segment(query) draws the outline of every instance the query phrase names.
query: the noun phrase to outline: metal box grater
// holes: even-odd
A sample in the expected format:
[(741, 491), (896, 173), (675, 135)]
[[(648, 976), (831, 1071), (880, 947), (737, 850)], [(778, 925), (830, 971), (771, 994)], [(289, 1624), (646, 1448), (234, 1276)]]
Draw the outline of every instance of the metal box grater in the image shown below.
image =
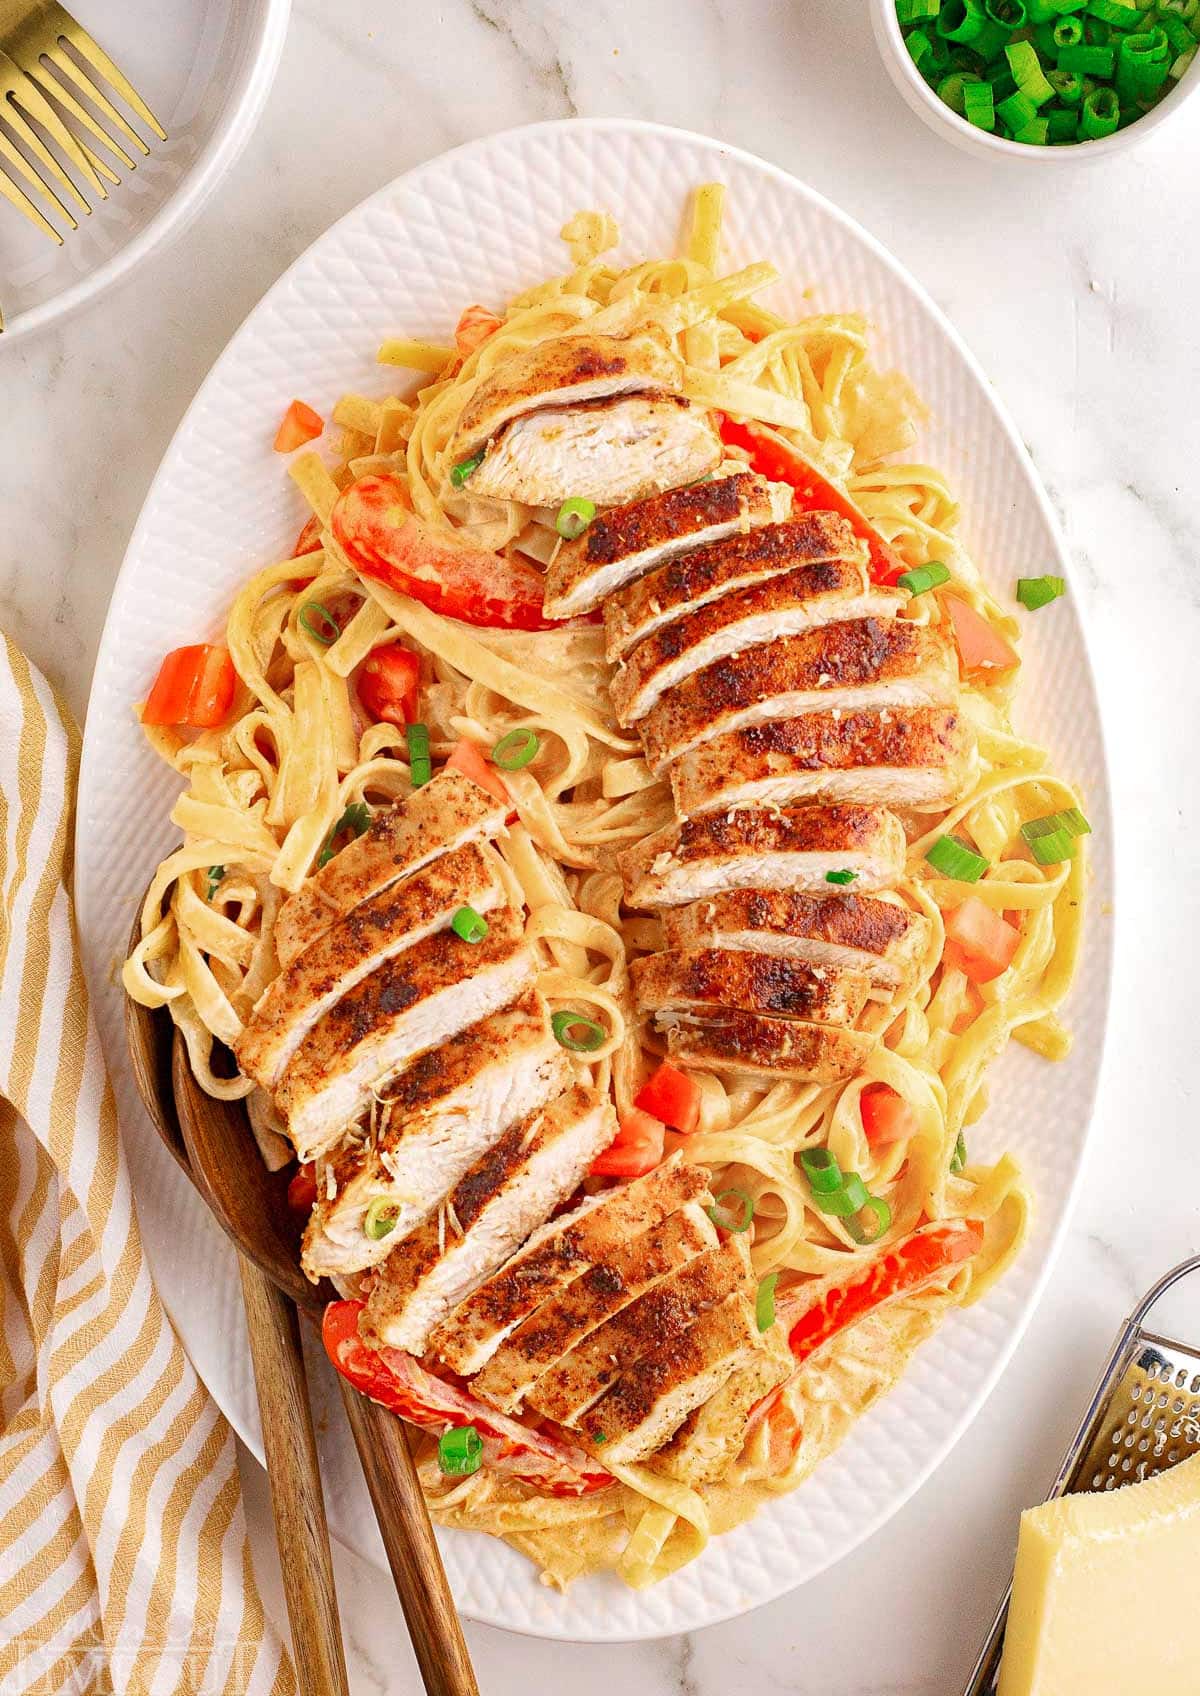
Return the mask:
[[(1200, 1254), (1184, 1261), (1153, 1286), (1127, 1321), (1118, 1336), (1047, 1499), (1074, 1492), (1101, 1492), (1152, 1476), (1200, 1451), (1200, 1344), (1183, 1344), (1144, 1328), (1152, 1311), (1169, 1290), (1200, 1271)], [(964, 1696), (993, 1696), (997, 1688), (1011, 1584), (964, 1692)], [(1197, 1293), (1200, 1276), (1195, 1276), (1188, 1294)]]

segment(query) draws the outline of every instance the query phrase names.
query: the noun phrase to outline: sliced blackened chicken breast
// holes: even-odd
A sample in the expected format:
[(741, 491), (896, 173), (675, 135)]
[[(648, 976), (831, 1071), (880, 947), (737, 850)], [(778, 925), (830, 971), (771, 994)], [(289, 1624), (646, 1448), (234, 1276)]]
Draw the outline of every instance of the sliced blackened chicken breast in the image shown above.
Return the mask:
[(722, 808), (748, 806), (789, 806), (800, 801), (849, 802), (901, 806), (919, 810), (948, 808), (964, 794), (973, 771), (975, 740), (969, 723), (957, 711), (941, 708), (914, 708), (844, 713), (835, 708), (745, 728), (719, 737), (692, 750), (672, 767), (670, 777), (677, 810), (684, 818)]
[(655, 1457), (655, 1467), (693, 1488), (720, 1479), (742, 1452), (748, 1435), (751, 1414), (762, 1400), (791, 1377), (797, 1367), (782, 1326), (775, 1325), (763, 1335), (762, 1346), (751, 1362), (732, 1375), (714, 1396), (688, 1416), (668, 1445)]
[(858, 1073), (877, 1040), (873, 1034), (826, 1025), (747, 1012), (715, 1011), (704, 1016), (662, 1013), (657, 1021), (667, 1038), (668, 1054), (685, 1065), (708, 1071), (726, 1071), (831, 1084)]
[(678, 1152), (643, 1177), (586, 1198), (575, 1210), (541, 1226), (518, 1253), (453, 1311), (432, 1333), (429, 1348), (464, 1378), (478, 1373), (510, 1334), (543, 1303), (592, 1266), (614, 1253), (635, 1237), (661, 1224), (664, 1219), (707, 1193), (708, 1173), (704, 1168), (684, 1165)]
[(592, 1332), (658, 1281), (699, 1253), (717, 1246), (719, 1234), (701, 1206), (691, 1203), (609, 1254), (567, 1285), (563, 1293), (543, 1303), (504, 1342), (471, 1385), (476, 1395), (507, 1412), (515, 1411), (542, 1376)]
[(820, 627), (723, 657), (665, 692), (639, 725), (648, 763), (657, 772), (701, 744), (726, 733), (770, 720), (835, 708), (841, 711), (951, 705), (958, 699), (958, 667), (953, 645), (941, 628), (924, 628), (902, 618), (859, 618)]
[(693, 1410), (708, 1400), (737, 1371), (750, 1363), (762, 1346), (751, 1301), (740, 1290), (701, 1316), (690, 1327), (641, 1360), (595, 1403), (579, 1421), (579, 1429), (588, 1446), (609, 1465), (634, 1463), (649, 1456), (664, 1445)]
[(728, 890), (760, 889), (823, 893), (829, 889), (827, 873), (853, 872), (858, 890), (877, 890), (895, 883), (903, 872), (906, 841), (900, 822), (889, 812), (860, 806), (838, 805), (784, 809), (742, 808), (665, 827), (617, 857), (629, 905), (645, 909), (682, 905)]
[(312, 940), (354, 907), (401, 878), (416, 872), (440, 855), (468, 842), (498, 835), (504, 830), (507, 807), (461, 773), (452, 770), (440, 772), (406, 800), (376, 813), (368, 830), (307, 879), (302, 888), (283, 903), (276, 920), (274, 940), (281, 967), (286, 968)]
[[(347, 1137), (317, 1168), (317, 1199), (305, 1232), (302, 1263), (309, 1276), (342, 1275), (379, 1263), (412, 1230), (425, 1221), (471, 1166), (511, 1126), (567, 1090), (574, 1081), (574, 1066), (552, 1034), (544, 1000), (532, 988), (506, 1007), (416, 1057), (387, 1089), (374, 1135)], [(367, 1212), (374, 1205), (391, 1227), (381, 1238), (366, 1234)]]
[(582, 536), (560, 548), (548, 567), (545, 589), (545, 611), (550, 618), (565, 619), (594, 610), (614, 591), (683, 552), (784, 518), (790, 505), (790, 490), (784, 485), (772, 484), (747, 471), (679, 488), (603, 513), (592, 521)]
[(750, 1255), (743, 1238), (736, 1236), (690, 1260), (657, 1283), (597, 1329), (540, 1378), (527, 1399), (535, 1410), (561, 1424), (572, 1425), (627, 1371), (634, 1370), (643, 1358), (657, 1352), (689, 1328), (701, 1315), (750, 1283)]
[(833, 624), (856, 620), (874, 623), (895, 618), (906, 598), (903, 592), (870, 584), (863, 568), (838, 560), (805, 567), (729, 594), (668, 625), (641, 641), (618, 666), (611, 681), (612, 702), (622, 725), (633, 725), (646, 716), (664, 694), (723, 658)]
[(667, 910), (661, 915), (666, 948), (692, 951), (699, 948), (746, 950), (866, 974), (879, 991), (891, 994), (914, 974), (929, 940), (929, 920), (905, 906), (900, 897), (891, 893), (810, 895), (792, 890), (747, 889), (726, 891), (683, 907)]
[(516, 419), (495, 440), (467, 485), (472, 494), (543, 507), (557, 506), (570, 497), (588, 499), (600, 507), (630, 502), (676, 485), (692, 482), (719, 465), (724, 450), (709, 413), (677, 395), (648, 393), (566, 407), (546, 407)]
[(345, 995), (316, 1025), (294, 1054), (276, 1091), (276, 1101), (302, 1161), (327, 1150), (401, 1067), (421, 1053), (502, 1007), (532, 983), (537, 968), (533, 952), (522, 940), (522, 920), (513, 910), (501, 909), (489, 918), (489, 933), (479, 944), (468, 944), (454, 935), (434, 934), (386, 963)]
[(713, 948), (687, 951), (668, 950), (636, 960), (631, 969), (637, 1007), (642, 1012), (657, 1013), (665, 1009), (707, 1012), (727, 1008), (834, 1024), (853, 1024), (864, 1007), (872, 982), (864, 973), (802, 962), (768, 954)]
[(837, 559), (861, 568), (853, 580), (864, 591), (867, 585), (865, 545), (856, 540), (848, 523), (833, 513), (809, 513), (775, 524), (685, 552), (611, 595), (605, 606), (606, 657), (615, 662), (637, 643), (668, 624), (725, 595), (811, 564)]
[(339, 998), (386, 961), (429, 936), (448, 927), (456, 910), (467, 904), (483, 915), (504, 904), (505, 896), (494, 852), (471, 842), (441, 856), (420, 871), (390, 886), (357, 906), (321, 934), (270, 983), (247, 1022), (235, 1048), (240, 1070), (269, 1090), (275, 1086), (285, 1066), (306, 1035)]
[(429, 1220), (398, 1245), (379, 1268), (361, 1321), (364, 1335), (374, 1342), (423, 1355), (431, 1332), (459, 1302), (496, 1270), (526, 1236), (577, 1188), (592, 1161), (612, 1140), (618, 1127), (612, 1104), (595, 1090), (579, 1084), (539, 1112), (511, 1127), (456, 1185), (436, 1220)]
[(448, 450), (453, 464), (474, 456), (516, 418), (540, 407), (564, 407), (648, 392), (681, 392), (683, 384), (683, 363), (662, 336), (649, 332), (623, 337), (583, 333), (545, 340), (503, 359), (477, 386), (462, 411)]

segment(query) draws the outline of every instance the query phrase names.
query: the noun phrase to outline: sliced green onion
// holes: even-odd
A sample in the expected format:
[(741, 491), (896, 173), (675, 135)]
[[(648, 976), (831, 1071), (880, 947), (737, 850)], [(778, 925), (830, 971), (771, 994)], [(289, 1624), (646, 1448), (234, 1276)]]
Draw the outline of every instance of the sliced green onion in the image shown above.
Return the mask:
[[(745, 1190), (730, 1188), (721, 1192), (715, 1197), (714, 1204), (705, 1210), (715, 1225), (731, 1234), (740, 1234), (749, 1229), (755, 1215), (755, 1203), (753, 1197)], [(723, 1205), (729, 1198), (740, 1204), (741, 1211), (733, 1221)]]
[(955, 71), (940, 81), (936, 89), (937, 96), (953, 111), (961, 117), (965, 111), (964, 89), (967, 84), (981, 82), (981, 78), (978, 74), (970, 71)]
[(914, 596), (924, 593), (949, 581), (951, 574), (947, 566), (942, 561), (929, 561), (923, 565), (909, 569), (896, 579), (897, 585), (905, 589)]
[(1017, 41), (1008, 43), (1004, 50), (1019, 90), (1038, 107), (1053, 98), (1053, 89), (1046, 78), (1035, 47), (1031, 41)]
[(973, 126), (989, 132), (994, 131), (996, 124), (993, 89), (988, 83), (966, 85), (964, 92), (964, 116)]
[(1019, 89), (1015, 93), (999, 103), (996, 108), (997, 116), (1012, 132), (1021, 129), (1034, 122), (1038, 115), (1037, 106), (1030, 97)]
[(915, 65), (920, 69), (926, 60), (930, 59), (934, 49), (932, 40), (924, 29), (915, 29), (906, 37), (905, 45)]
[(1156, 22), (1167, 38), (1173, 55), (1194, 50), (1197, 44), (1196, 39), (1184, 21), (1176, 16), (1159, 12)]
[(485, 456), (483, 450), (473, 456), (455, 464), (451, 469), (450, 476), (452, 484), (460, 489), (483, 461)]
[(874, 1220), (874, 1229), (867, 1233), (857, 1216), (846, 1219), (846, 1228), (848, 1233), (855, 1242), (861, 1244), (870, 1244), (879, 1240), (890, 1227), (892, 1220), (892, 1211), (887, 1201), (879, 1197), (868, 1195), (863, 1211), (872, 1215)]
[(586, 530), (596, 516), (596, 506), (591, 500), (579, 497), (570, 497), (561, 504), (556, 519), (556, 527), (558, 534), (567, 540), (574, 540)]
[(934, 19), (938, 16), (942, 0), (897, 0), (897, 17), (902, 26)]
[(962, 1171), (967, 1161), (967, 1152), (965, 1138), (961, 1130), (957, 1138), (955, 1148), (952, 1154), (949, 1166), (949, 1170), (953, 1175)]
[(430, 754), (430, 739), (428, 726), (420, 722), (413, 722), (406, 727), (406, 739), (409, 758), (410, 779), (414, 788), (422, 787), (432, 779), (432, 766)]
[(1028, 21), (1027, 8), (1023, 0), (984, 0), (986, 16), (995, 24), (1002, 28), (1014, 31), (1024, 28)]
[(1158, 0), (1156, 11), (1160, 19), (1165, 16), (1174, 16), (1185, 22), (1200, 19), (1200, 0)]
[(328, 646), (335, 642), (341, 634), (341, 629), (337, 621), (324, 605), (316, 601), (309, 601), (302, 606), (297, 618), (297, 622), (311, 638), (323, 646)]
[(553, 1033), (560, 1045), (572, 1052), (591, 1052), (602, 1046), (607, 1039), (607, 1032), (602, 1025), (580, 1013), (568, 1009), (553, 1013), (551, 1020)]
[(1071, 808), (1028, 821), (1020, 826), (1020, 832), (1038, 864), (1055, 864), (1074, 857), (1074, 841), (1081, 836), (1091, 834), (1091, 825), (1079, 809)]
[[(1057, 99), (1065, 105), (1074, 106), (1080, 104), (1084, 92), (1082, 76), (1078, 72), (1064, 71), (1056, 68), (1048, 72), (1048, 77), (1056, 91)], [(1070, 113), (1073, 124), (1077, 124), (1077, 113)], [(1052, 119), (1058, 114), (1050, 113)]]
[(1040, 865), (1053, 865), (1062, 863), (1074, 858), (1076, 839), (1074, 833), (1064, 828), (1042, 834), (1029, 841), (1029, 847), (1034, 858)]
[(989, 861), (970, 848), (957, 837), (952, 835), (943, 835), (935, 841), (925, 856), (928, 863), (945, 876), (955, 880), (970, 883), (976, 883), (989, 867)]
[(829, 871), (825, 874), (825, 882), (840, 886), (849, 886), (857, 880), (859, 873), (849, 869)]
[(1046, 145), (1049, 138), (1049, 122), (1047, 117), (1040, 115), (1012, 133), (1012, 139), (1016, 142), (1027, 145)]
[(1046, 114), (1049, 128), (1049, 140), (1052, 145), (1077, 141), (1078, 121), (1078, 112), (1071, 107), (1062, 109), (1053, 109)]
[(1142, 21), (1142, 12), (1135, 6), (1127, 3), (1127, 0), (1089, 0), (1085, 10), (1092, 17), (1106, 23), (1119, 30), (1127, 31), (1137, 29)]
[(367, 1208), (363, 1227), (364, 1233), (370, 1240), (379, 1241), (391, 1234), (398, 1222), (399, 1212), (395, 1201), (387, 1197), (376, 1197)]
[(497, 742), (492, 752), (492, 762), (503, 771), (517, 771), (529, 765), (536, 757), (540, 748), (540, 740), (534, 732), (526, 727), (509, 732)]
[(443, 1433), (438, 1442), (437, 1458), (440, 1471), (447, 1476), (466, 1476), (476, 1473), (482, 1464), (483, 1441), (475, 1425), (468, 1425), (449, 1429)]
[(858, 1172), (843, 1173), (843, 1183), (839, 1189), (822, 1195), (817, 1202), (820, 1211), (839, 1218), (848, 1218), (857, 1213), (866, 1205), (868, 1194), (865, 1184)]
[(1058, 576), (1045, 575), (1037, 578), (1018, 578), (1016, 588), (1016, 599), (1029, 610), (1035, 610), (1046, 605), (1065, 594), (1065, 580)]
[(1055, 26), (1053, 32), (1056, 49), (1071, 48), (1084, 43), (1084, 27), (1082, 21), (1074, 16), (1061, 19)]
[(1179, 81), (1190, 67), (1196, 56), (1198, 43), (1194, 45), (1184, 52), (1180, 53), (1170, 66), (1169, 74), (1172, 80)]
[(1084, 75), (1112, 78), (1116, 60), (1115, 50), (1107, 46), (1081, 44), (1061, 49), (1058, 56), (1058, 68), (1065, 70), (1075, 70)]
[(361, 836), (368, 828), (371, 816), (368, 808), (363, 802), (349, 804), (344, 812), (334, 825), (326, 838), (316, 862), (318, 869), (326, 865), (336, 852), (335, 845), (337, 838), (347, 830), (353, 831), (355, 837)]
[(224, 864), (209, 866), (207, 876), (208, 880), (207, 885), (205, 899), (211, 903), (219, 885), (226, 875), (226, 869)]
[(814, 1196), (834, 1193), (842, 1187), (843, 1176), (836, 1157), (825, 1146), (801, 1150), (800, 1163)]
[(482, 915), (469, 905), (465, 905), (452, 914), (451, 927), (462, 940), (470, 944), (478, 944), (487, 937), (489, 930), (487, 922)]
[(776, 1316), (775, 1293), (779, 1277), (778, 1271), (767, 1275), (758, 1286), (755, 1311), (757, 1328), (760, 1333), (765, 1332), (774, 1324)]
[(1101, 139), (1115, 132), (1120, 122), (1120, 108), (1117, 93), (1110, 87), (1099, 87), (1087, 94), (1083, 102), (1080, 123), (1080, 136), (1086, 140)]

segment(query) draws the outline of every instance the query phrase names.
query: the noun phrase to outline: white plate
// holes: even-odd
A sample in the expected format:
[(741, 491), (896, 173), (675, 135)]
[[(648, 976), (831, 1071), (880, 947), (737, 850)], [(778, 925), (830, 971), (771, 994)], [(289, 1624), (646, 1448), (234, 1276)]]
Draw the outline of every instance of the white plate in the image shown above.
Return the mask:
[[(262, 1455), (232, 1256), (144, 1122), (121, 1059), (120, 997), (112, 982), (137, 899), (172, 832), (165, 821), (176, 783), (147, 753), (130, 714), (166, 648), (215, 632), (235, 590), (256, 567), (284, 555), (303, 518), (300, 500), (268, 446), (283, 405), (298, 394), (325, 412), (345, 389), (385, 394), (393, 377), (372, 362), (383, 333), (446, 338), (462, 305), (499, 302), (564, 265), (557, 230), (577, 207), (610, 207), (622, 222), (622, 258), (674, 251), (689, 189), (713, 177), (727, 182), (726, 262), (771, 257), (784, 273), (775, 304), (791, 312), (862, 307), (880, 327), (880, 355), (910, 373), (934, 411), (921, 451), (946, 470), (963, 499), (966, 537), (981, 565), (1006, 592), (1017, 574), (1070, 573), (1054, 518), (1017, 435), (970, 356), (930, 300), (870, 237), (818, 196), (775, 167), (701, 137), (631, 121), (541, 124), (468, 145), (399, 179), (335, 225), (271, 290), (215, 365), (168, 450), (130, 545), (103, 636), (89, 711), (79, 810), (77, 889), (89, 967), (115, 1068), (145, 1234), (160, 1287), (196, 1365), (241, 1436)], [(481, 1535), (443, 1534), (442, 1544), (457, 1600), (467, 1616), (538, 1635), (615, 1641), (681, 1632), (751, 1609), (817, 1574), (868, 1536), (923, 1482), (976, 1412), (1016, 1344), (1047, 1273), (1076, 1186), (1099, 1069), (1109, 976), (1111, 837), (1104, 756), (1091, 672), (1071, 597), (1030, 622), (1020, 718), (1083, 786), (1094, 827), (1092, 921), (1070, 1013), (1077, 1040), (1069, 1060), (1052, 1067), (1016, 1045), (994, 1072), (992, 1108), (970, 1138), (980, 1156), (1013, 1148), (1030, 1172), (1039, 1201), (1032, 1236), (1016, 1267), (983, 1304), (951, 1318), (920, 1353), (906, 1377), (803, 1488), (711, 1545), (700, 1560), (647, 1593), (633, 1594), (606, 1577), (579, 1584), (564, 1598), (543, 1589), (523, 1558)], [(382, 1565), (382, 1553), (352, 1453), (330, 1400), (326, 1494), (336, 1535)]]
[(66, 241), (59, 249), (6, 202), (0, 206), (0, 298), (6, 318), (3, 345), (68, 314), (123, 277), (151, 251), (180, 232), (197, 215), (250, 136), (269, 91), (284, 43), (291, 0), (171, 0), (169, 7), (142, 0), (71, 0), (70, 9), (127, 76), (167, 131), (167, 142), (154, 141), (149, 158), (133, 153), (138, 165), (132, 173), (114, 158), (108, 161), (123, 179), (103, 202), (81, 183), (93, 213), (85, 217), (73, 206), (81, 227), (74, 233), (52, 215)]

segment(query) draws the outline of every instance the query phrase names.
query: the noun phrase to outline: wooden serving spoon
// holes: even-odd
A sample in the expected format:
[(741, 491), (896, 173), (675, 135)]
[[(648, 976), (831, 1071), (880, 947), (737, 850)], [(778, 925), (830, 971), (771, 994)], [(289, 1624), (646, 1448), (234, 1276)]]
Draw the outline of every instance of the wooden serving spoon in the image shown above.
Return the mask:
[[(296, 1223), (287, 1206), (287, 1177), (265, 1170), (241, 1104), (212, 1098), (199, 1087), (188, 1063), (186, 1046), (166, 1013), (156, 1013), (126, 999), (126, 1028), (135, 1080), (158, 1132), (238, 1249), (285, 1587), (302, 1682), (306, 1655), (314, 1655), (311, 1690), (336, 1696), (346, 1688), (326, 1522), (299, 1344), (297, 1308), (318, 1324), (332, 1287), (311, 1285), (299, 1269)], [(338, 1384), (428, 1696), (478, 1696), (478, 1688), (412, 1457), (399, 1418), (360, 1394), (339, 1375)], [(272, 1360), (259, 1360), (258, 1343), (272, 1344)]]

